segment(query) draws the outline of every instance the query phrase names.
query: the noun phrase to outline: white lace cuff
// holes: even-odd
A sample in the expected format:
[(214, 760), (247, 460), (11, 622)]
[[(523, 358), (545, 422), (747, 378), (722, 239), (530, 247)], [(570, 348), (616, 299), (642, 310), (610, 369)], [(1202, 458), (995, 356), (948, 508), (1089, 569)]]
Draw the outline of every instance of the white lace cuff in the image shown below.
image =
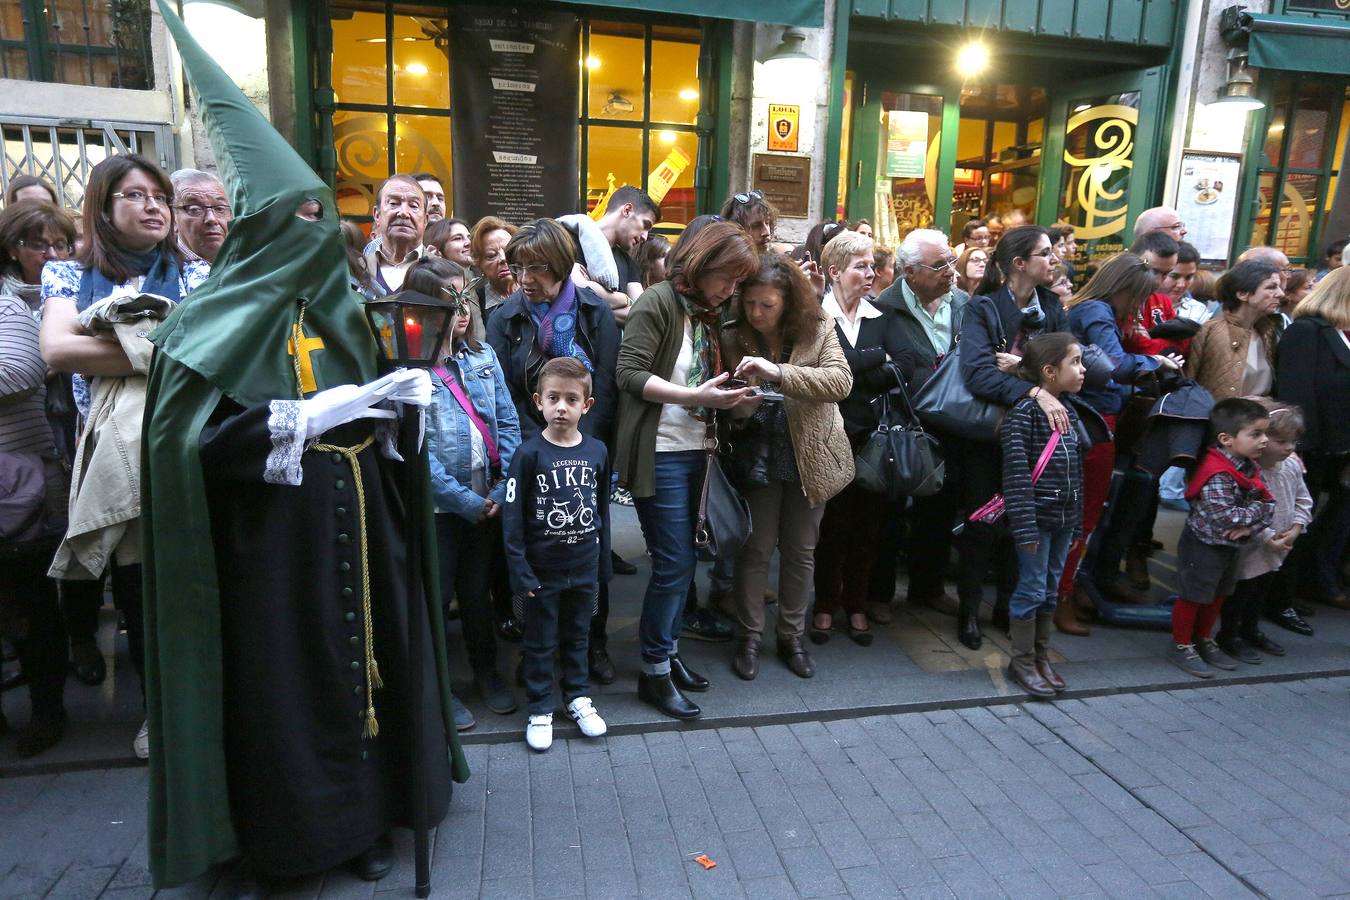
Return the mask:
[(305, 446), (306, 415), (302, 401), (274, 400), (269, 405), (268, 429), (270, 434), (271, 448), (265, 461), (264, 478), (265, 483), (297, 486), (302, 483), (302, 458)]

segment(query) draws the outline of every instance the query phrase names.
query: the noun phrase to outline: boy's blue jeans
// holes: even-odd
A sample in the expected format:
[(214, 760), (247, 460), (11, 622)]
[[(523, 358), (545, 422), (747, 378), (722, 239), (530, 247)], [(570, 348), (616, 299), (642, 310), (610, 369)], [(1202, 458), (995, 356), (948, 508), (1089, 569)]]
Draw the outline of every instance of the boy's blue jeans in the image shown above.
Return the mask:
[(598, 558), (568, 570), (535, 572), (544, 583), (533, 598), (525, 599), (523, 672), (529, 715), (552, 714), (557, 705), (553, 690), (553, 655), (556, 648), (559, 652), (562, 671), (561, 683), (564, 704), (590, 693), (588, 655), (590, 621), (595, 607), (597, 591)]
[(1018, 575), (1016, 587), (1010, 599), (1009, 614), (1011, 618), (1020, 620), (1034, 618), (1038, 613), (1052, 613), (1056, 606), (1059, 582), (1073, 538), (1073, 526), (1051, 529), (1041, 527), (1035, 552), (1028, 552), (1021, 544), (1017, 545)]

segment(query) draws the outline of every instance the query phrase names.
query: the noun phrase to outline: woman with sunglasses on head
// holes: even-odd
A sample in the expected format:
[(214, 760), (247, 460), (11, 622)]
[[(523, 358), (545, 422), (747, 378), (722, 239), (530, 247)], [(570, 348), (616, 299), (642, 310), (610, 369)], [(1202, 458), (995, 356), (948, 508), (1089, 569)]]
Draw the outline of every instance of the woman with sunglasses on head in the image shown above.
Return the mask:
[[(143, 156), (121, 154), (107, 159), (92, 168), (84, 197), (83, 244), (76, 259), (49, 261), (42, 271), (42, 354), (50, 369), (74, 374), (74, 399), (83, 419), (91, 416), (91, 391), (104, 396), (143, 392), (145, 370), (134, 365), (120, 341), (95, 336), (80, 322), (80, 314), (109, 296), (151, 294), (177, 303), (208, 278), (210, 267), (204, 260), (183, 262), (173, 232), (172, 187), (166, 174)], [(85, 456), (82, 469), (72, 477), (81, 489), (71, 498), (71, 535), (98, 543), (96, 553), (110, 560), (114, 602), (126, 621), (131, 658), (138, 675), (144, 679), (144, 661), (139, 530), (137, 526), (140, 497), (115, 458), (103, 457), (96, 451)], [(97, 416), (86, 422), (83, 441), (97, 447), (103, 429), (140, 432), (140, 411), (129, 403), (101, 405)], [(149, 757), (148, 727), (143, 725), (133, 745), (138, 757)], [(100, 510), (97, 522), (125, 525), (125, 531), (80, 520), (86, 501), (91, 511)], [(87, 572), (73, 560), (66, 569), (73, 577), (101, 579), (104, 572)]]
[[(1054, 255), (1048, 230), (1040, 226), (1026, 225), (1009, 229), (996, 244), (984, 276), (964, 312), (960, 344), (960, 368), (967, 388), (975, 398), (1009, 407), (1031, 393), (1052, 427), (1062, 432), (1070, 427), (1068, 413), (1058, 399), (1015, 375), (1021, 360), (1021, 347), (1035, 334), (1068, 330), (1068, 322), (1058, 296), (1051, 291), (1058, 260)], [(967, 521), (957, 543), (960, 555), (957, 586), (959, 600), (958, 639), (970, 649), (979, 649), (983, 641), (977, 617), (983, 597), (983, 579), (992, 562), (996, 564), (998, 592), (997, 618), (1006, 618), (1006, 603), (1015, 585), (1016, 565), (1007, 536), (994, 525)], [(1001, 449), (994, 439), (987, 442), (963, 441), (959, 468), (964, 508), (968, 513), (981, 507), (1001, 489)], [(1008, 552), (995, 553), (1002, 542)]]
[[(432, 370), (432, 399), (427, 411), (426, 429), (431, 492), (435, 513), (442, 602), (447, 611), (452, 600), (458, 598), (464, 642), (476, 688), (492, 712), (506, 714), (515, 710), (515, 696), (499, 671), (491, 586), (494, 560), (501, 542), (501, 511), (505, 495), (504, 477), (521, 436), (518, 414), (494, 349), (472, 337), (472, 326), (479, 313), (467, 290), (461, 265), (437, 256), (416, 261), (407, 274), (403, 288), (454, 303), (456, 312)], [(453, 711), (455, 728), (461, 731), (474, 727), (474, 716), (455, 698)]]

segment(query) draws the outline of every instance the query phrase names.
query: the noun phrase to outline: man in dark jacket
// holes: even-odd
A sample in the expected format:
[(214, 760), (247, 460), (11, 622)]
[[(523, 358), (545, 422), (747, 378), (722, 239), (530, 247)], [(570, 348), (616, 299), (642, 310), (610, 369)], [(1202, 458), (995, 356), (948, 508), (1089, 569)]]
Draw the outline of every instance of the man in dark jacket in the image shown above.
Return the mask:
[[(939, 231), (918, 228), (908, 234), (896, 251), (897, 280), (878, 297), (876, 305), (891, 315), (895, 341), (919, 361), (907, 385), (911, 399), (954, 345), (969, 296), (955, 287), (955, 260), (946, 235)], [(949, 462), (944, 490), (931, 497), (914, 498), (910, 522), (909, 559), (930, 561), (926, 566), (910, 566), (908, 596), (910, 604), (923, 604), (954, 616), (958, 603), (944, 592), (943, 578), (952, 540), (951, 534), (959, 498), (958, 479)], [(888, 606), (895, 589), (896, 560), (903, 533), (903, 500), (888, 518), (890, 533), (883, 537), (870, 591), (869, 614), (877, 622), (890, 621), (892, 614)], [(956, 452), (945, 452), (944, 459), (955, 460)], [(936, 434), (946, 445), (953, 439)]]

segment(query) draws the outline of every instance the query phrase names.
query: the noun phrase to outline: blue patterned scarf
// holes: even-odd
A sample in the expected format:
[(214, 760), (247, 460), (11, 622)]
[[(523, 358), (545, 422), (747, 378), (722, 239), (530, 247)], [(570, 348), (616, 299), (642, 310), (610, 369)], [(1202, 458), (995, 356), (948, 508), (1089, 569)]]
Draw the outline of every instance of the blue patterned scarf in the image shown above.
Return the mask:
[(550, 302), (533, 303), (527, 301), (526, 305), (536, 328), (536, 339), (539, 350), (546, 358), (571, 357), (578, 359), (593, 374), (593, 366), (586, 353), (577, 343), (575, 339), (577, 316), (575, 309), (577, 305), (576, 288), (571, 278), (563, 279), (557, 298)]
[[(127, 254), (133, 262), (134, 275), (145, 276), (139, 292), (166, 297), (175, 302), (181, 300), (180, 269), (177, 255), (171, 252), (167, 253), (157, 246), (145, 252)], [(95, 302), (109, 296), (118, 285), (114, 283), (99, 270), (86, 268), (82, 273), (77, 299), (77, 309), (82, 312)]]

